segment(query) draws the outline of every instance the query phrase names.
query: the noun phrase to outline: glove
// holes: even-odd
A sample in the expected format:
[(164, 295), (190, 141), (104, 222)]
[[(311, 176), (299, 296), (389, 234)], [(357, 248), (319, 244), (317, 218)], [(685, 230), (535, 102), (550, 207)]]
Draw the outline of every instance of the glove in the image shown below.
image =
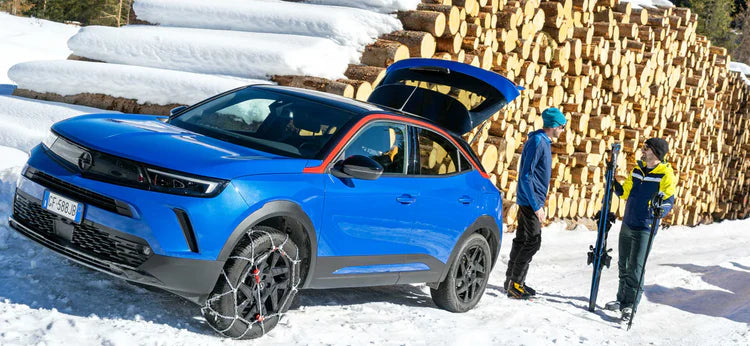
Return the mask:
[(660, 218), (662, 217), (661, 213), (662, 207), (662, 205), (664, 201), (664, 193), (662, 192), (658, 192), (653, 195), (653, 196), (649, 202), (649, 209), (652, 213), (654, 215)]
[[(616, 216), (613, 212), (609, 212), (608, 217), (608, 221), (614, 223), (615, 218), (616, 220)], [(600, 218), (601, 214), (601, 210), (599, 211), (597, 211), (593, 219), (598, 221)]]
[(613, 182), (612, 186), (613, 190), (617, 196), (621, 196), (624, 192), (624, 190), (622, 186), (617, 180), (613, 179), (612, 184)]
[[(616, 221), (616, 216), (613, 212), (609, 212), (607, 219), (607, 223), (606, 227), (608, 231)], [(601, 211), (597, 211), (597, 212), (594, 217), (594, 220), (599, 221), (601, 216)]]

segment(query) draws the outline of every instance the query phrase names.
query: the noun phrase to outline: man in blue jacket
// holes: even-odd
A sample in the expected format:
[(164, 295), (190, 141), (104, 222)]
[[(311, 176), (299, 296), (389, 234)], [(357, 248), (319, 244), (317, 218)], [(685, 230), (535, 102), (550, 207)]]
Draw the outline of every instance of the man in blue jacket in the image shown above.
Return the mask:
[[(605, 305), (606, 310), (621, 310), (623, 320), (628, 321), (632, 315), (633, 307), (637, 305), (642, 293), (642, 288), (639, 284), (640, 279), (648, 253), (647, 248), (651, 224), (654, 220), (654, 209), (650, 202), (654, 196), (661, 193), (664, 199), (658, 210), (660, 214), (656, 216), (660, 219), (667, 215), (673, 206), (676, 181), (672, 167), (664, 159), (668, 149), (668, 143), (662, 138), (652, 138), (647, 140), (642, 148), (642, 160), (638, 161), (631, 174), (621, 186), (616, 180), (614, 184), (615, 193), (627, 202), (619, 237), (619, 258), (618, 262), (619, 284), (616, 300)], [(658, 220), (655, 228), (658, 229)]]
[(506, 275), (505, 287), (508, 297), (519, 299), (525, 299), (536, 294), (535, 290), (525, 284), (525, 280), (530, 263), (534, 254), (539, 250), (541, 243), (541, 227), (546, 217), (544, 207), (547, 196), (551, 175), (551, 146), (552, 138), (557, 138), (564, 130), (567, 120), (558, 108), (548, 108), (541, 114), (544, 122), (543, 128), (530, 133), (522, 151), (517, 189), (517, 202), (519, 206), (517, 218), (518, 226), (511, 250)]

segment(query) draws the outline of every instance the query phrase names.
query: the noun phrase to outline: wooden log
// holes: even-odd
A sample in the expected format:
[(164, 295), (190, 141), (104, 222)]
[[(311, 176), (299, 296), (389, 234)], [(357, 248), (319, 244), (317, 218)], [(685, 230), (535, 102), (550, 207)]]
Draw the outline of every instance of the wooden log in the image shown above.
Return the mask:
[(392, 63), (409, 57), (409, 49), (404, 45), (399, 42), (379, 39), (375, 42), (366, 46), (361, 58), (361, 62), (366, 65), (381, 67), (386, 67)]
[(358, 99), (356, 100), (366, 101), (369, 97), (372, 92), (373, 88), (372, 89), (372, 84), (366, 81), (355, 80), (351, 79), (338, 79), (337, 82), (345, 83), (351, 85), (354, 89), (354, 93), (353, 98)]
[(394, 41), (402, 43), (408, 48), (410, 56), (415, 57), (429, 58), (433, 56), (436, 50), (436, 45), (435, 38), (430, 33), (419, 31), (401, 30), (382, 35), (380, 39)]
[(291, 75), (276, 75), (272, 77), (272, 81), (273, 81), (280, 85), (309, 89), (327, 92), (352, 98), (354, 95), (354, 88), (349, 84), (318, 77)]
[(454, 36), (444, 37), (440, 37), (436, 39), (436, 48), (438, 51), (447, 52), (453, 54), (458, 54), (461, 50), (461, 46), (463, 42), (462, 38), (459, 34)]
[(458, 32), (461, 20), (458, 8), (454, 6), (448, 5), (434, 4), (422, 3), (417, 5), (417, 10), (424, 11), (433, 11), (443, 13), (445, 17), (446, 21), (446, 26), (443, 35), (452, 36)]
[(436, 37), (442, 36), (445, 31), (446, 25), (446, 17), (443, 13), (435, 11), (399, 11), (397, 14), (397, 18), (402, 22), (404, 29), (419, 31), (424, 31), (429, 33)]
[(372, 66), (349, 64), (344, 74), (347, 78), (355, 80), (361, 80), (366, 81), (370, 83), (374, 86), (378, 84), (385, 74), (385, 68)]

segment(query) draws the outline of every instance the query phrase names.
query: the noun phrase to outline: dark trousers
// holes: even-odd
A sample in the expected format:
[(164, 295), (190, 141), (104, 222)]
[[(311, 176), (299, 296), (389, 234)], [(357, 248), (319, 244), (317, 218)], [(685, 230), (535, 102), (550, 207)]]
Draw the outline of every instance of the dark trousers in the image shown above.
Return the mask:
[(641, 275), (645, 269), (644, 264), (648, 255), (647, 250), (649, 235), (649, 230), (639, 231), (630, 229), (627, 225), (623, 224), (620, 231), (619, 238), (619, 258), (618, 263), (619, 279), (619, 283), (617, 295), (617, 301), (621, 302), (621, 307), (633, 307), (637, 305), (640, 299), (643, 289), (642, 285), (638, 286)]
[(520, 284), (524, 283), (532, 257), (540, 249), (541, 243), (541, 224), (531, 207), (525, 206), (519, 206), (517, 217), (518, 226), (511, 250), (506, 274), (506, 278)]

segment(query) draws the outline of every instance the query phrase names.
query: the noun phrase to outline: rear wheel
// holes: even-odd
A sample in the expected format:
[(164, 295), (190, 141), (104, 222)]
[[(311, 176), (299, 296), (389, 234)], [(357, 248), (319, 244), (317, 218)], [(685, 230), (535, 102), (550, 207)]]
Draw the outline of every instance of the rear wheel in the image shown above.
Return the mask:
[(438, 289), (431, 289), (431, 296), (436, 305), (451, 312), (465, 312), (475, 307), (481, 298), (485, 290), (491, 270), (491, 259), (490, 248), (486, 239), (481, 234), (471, 234), (460, 246), (458, 254), (452, 262), (447, 277), (440, 284)]
[(238, 339), (247, 339), (260, 337), (276, 326), (282, 315), (289, 309), (296, 294), (299, 281), (299, 259), (298, 248), (288, 235), (271, 227), (259, 226), (250, 230), (234, 251), (226, 263), (217, 284), (207, 300), (202, 312), (207, 321), (216, 331), (225, 336)]

